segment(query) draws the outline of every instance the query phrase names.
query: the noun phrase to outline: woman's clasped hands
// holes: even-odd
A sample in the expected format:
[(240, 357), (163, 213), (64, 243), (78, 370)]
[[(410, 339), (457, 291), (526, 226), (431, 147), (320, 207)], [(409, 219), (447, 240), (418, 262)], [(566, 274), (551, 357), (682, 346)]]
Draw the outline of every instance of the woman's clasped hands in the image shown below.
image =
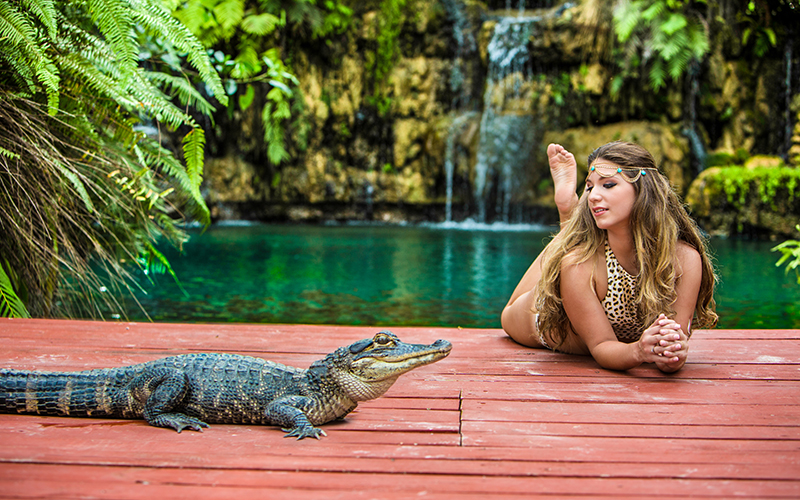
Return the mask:
[(638, 342), (643, 361), (655, 363), (662, 371), (673, 371), (681, 368), (687, 359), (688, 351), (688, 338), (679, 324), (662, 313), (645, 331)]

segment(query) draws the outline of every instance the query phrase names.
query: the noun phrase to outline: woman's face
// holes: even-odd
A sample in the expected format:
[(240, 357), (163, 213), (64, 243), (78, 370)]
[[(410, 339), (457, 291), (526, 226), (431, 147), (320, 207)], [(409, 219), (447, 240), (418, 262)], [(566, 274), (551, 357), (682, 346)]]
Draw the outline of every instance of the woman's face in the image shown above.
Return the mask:
[(617, 172), (618, 165), (599, 158), (591, 167), (595, 167), (590, 173), (586, 180), (586, 193), (588, 204), (598, 228), (607, 230), (617, 227), (628, 228), (631, 213), (636, 197), (636, 191), (634, 185), (624, 179), (624, 174)]

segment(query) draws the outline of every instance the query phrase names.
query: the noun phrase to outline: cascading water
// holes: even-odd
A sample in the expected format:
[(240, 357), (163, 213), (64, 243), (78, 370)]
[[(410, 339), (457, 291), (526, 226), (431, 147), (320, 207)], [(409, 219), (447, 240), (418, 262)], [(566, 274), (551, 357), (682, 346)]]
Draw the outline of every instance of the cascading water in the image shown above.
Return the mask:
[(785, 64), (786, 68), (785, 87), (785, 114), (784, 119), (785, 149), (786, 153), (784, 157), (788, 157), (788, 153), (791, 147), (792, 141), (792, 127), (793, 129), (791, 105), (792, 99), (792, 49), (794, 41), (792, 37), (789, 37), (786, 44), (785, 56), (786, 60)]
[(696, 127), (697, 116), (696, 107), (696, 103), (699, 93), (699, 76), (700, 70), (699, 63), (695, 60), (689, 65), (690, 84), (688, 100), (689, 109), (688, 124), (683, 130), (683, 134), (689, 139), (690, 145), (696, 165), (695, 167), (697, 175), (705, 169), (707, 153), (705, 147)]
[(460, 134), (465, 124), (474, 117), (475, 112), (469, 112), (455, 118), (449, 128), (446, 142), (445, 161), (446, 189), (446, 206), (445, 223), (453, 222), (452, 213), (453, 190), (455, 167), (456, 145), (456, 139)]
[(465, 74), (466, 70), (465, 60), (477, 53), (477, 46), (470, 22), (464, 11), (464, 6), (461, 0), (443, 0), (444, 5), (449, 17), (453, 22), (453, 37), (455, 44), (455, 55), (450, 77), (450, 89), (453, 93), (452, 109), (457, 110), (468, 107), (470, 98), (470, 92)]
[(493, 34), (488, 46), (488, 71), (484, 96), (484, 107), (480, 127), (480, 138), (477, 156), (474, 196), (476, 201), (478, 222), (487, 222), (488, 206), (494, 197), (496, 214), (503, 222), (509, 222), (512, 201), (515, 193), (514, 187), (520, 183), (518, 170), (527, 168), (534, 143), (533, 115), (515, 112), (506, 105), (519, 97), (523, 83), (530, 78), (528, 43), (532, 29), (539, 17), (501, 17), (495, 26)]

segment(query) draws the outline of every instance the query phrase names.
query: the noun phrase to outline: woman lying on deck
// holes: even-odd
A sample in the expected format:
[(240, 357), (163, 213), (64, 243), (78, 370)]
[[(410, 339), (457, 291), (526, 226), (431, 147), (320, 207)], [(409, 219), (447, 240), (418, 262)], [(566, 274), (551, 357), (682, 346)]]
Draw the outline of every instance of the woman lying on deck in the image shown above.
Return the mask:
[(524, 346), (542, 347), (573, 354), (591, 354), (600, 365), (608, 369), (626, 370), (651, 361), (663, 372), (678, 371), (686, 363), (692, 326), (711, 329), (717, 322), (713, 297), (715, 276), (702, 236), (665, 177), (658, 171), (654, 158), (646, 149), (632, 143), (612, 142), (595, 150), (588, 158), (589, 171), (582, 196), (577, 197), (577, 165), (573, 155), (560, 145), (550, 144), (547, 150), (562, 229), (534, 261), (517, 286), (502, 313), (502, 327), (508, 335)]

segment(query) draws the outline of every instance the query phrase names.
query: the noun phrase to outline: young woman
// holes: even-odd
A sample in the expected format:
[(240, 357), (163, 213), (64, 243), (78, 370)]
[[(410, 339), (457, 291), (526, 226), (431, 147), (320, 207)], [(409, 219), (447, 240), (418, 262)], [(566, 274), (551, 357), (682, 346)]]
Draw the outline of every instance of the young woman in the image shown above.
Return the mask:
[(664, 372), (675, 372), (683, 366), (687, 358), (692, 327), (711, 328), (718, 322), (713, 297), (715, 274), (702, 236), (665, 177), (659, 172), (652, 156), (646, 149), (632, 143), (612, 142), (595, 150), (588, 158), (589, 170), (583, 194), (577, 197), (577, 165), (573, 155), (557, 143), (548, 145), (548, 156), (555, 189), (555, 200), (561, 220), (561, 230), (534, 261), (517, 286), (502, 313), (502, 325), (506, 333), (519, 343), (531, 347), (543, 347), (572, 354), (591, 354), (600, 365), (608, 369), (627, 370), (646, 362), (653, 363)]

